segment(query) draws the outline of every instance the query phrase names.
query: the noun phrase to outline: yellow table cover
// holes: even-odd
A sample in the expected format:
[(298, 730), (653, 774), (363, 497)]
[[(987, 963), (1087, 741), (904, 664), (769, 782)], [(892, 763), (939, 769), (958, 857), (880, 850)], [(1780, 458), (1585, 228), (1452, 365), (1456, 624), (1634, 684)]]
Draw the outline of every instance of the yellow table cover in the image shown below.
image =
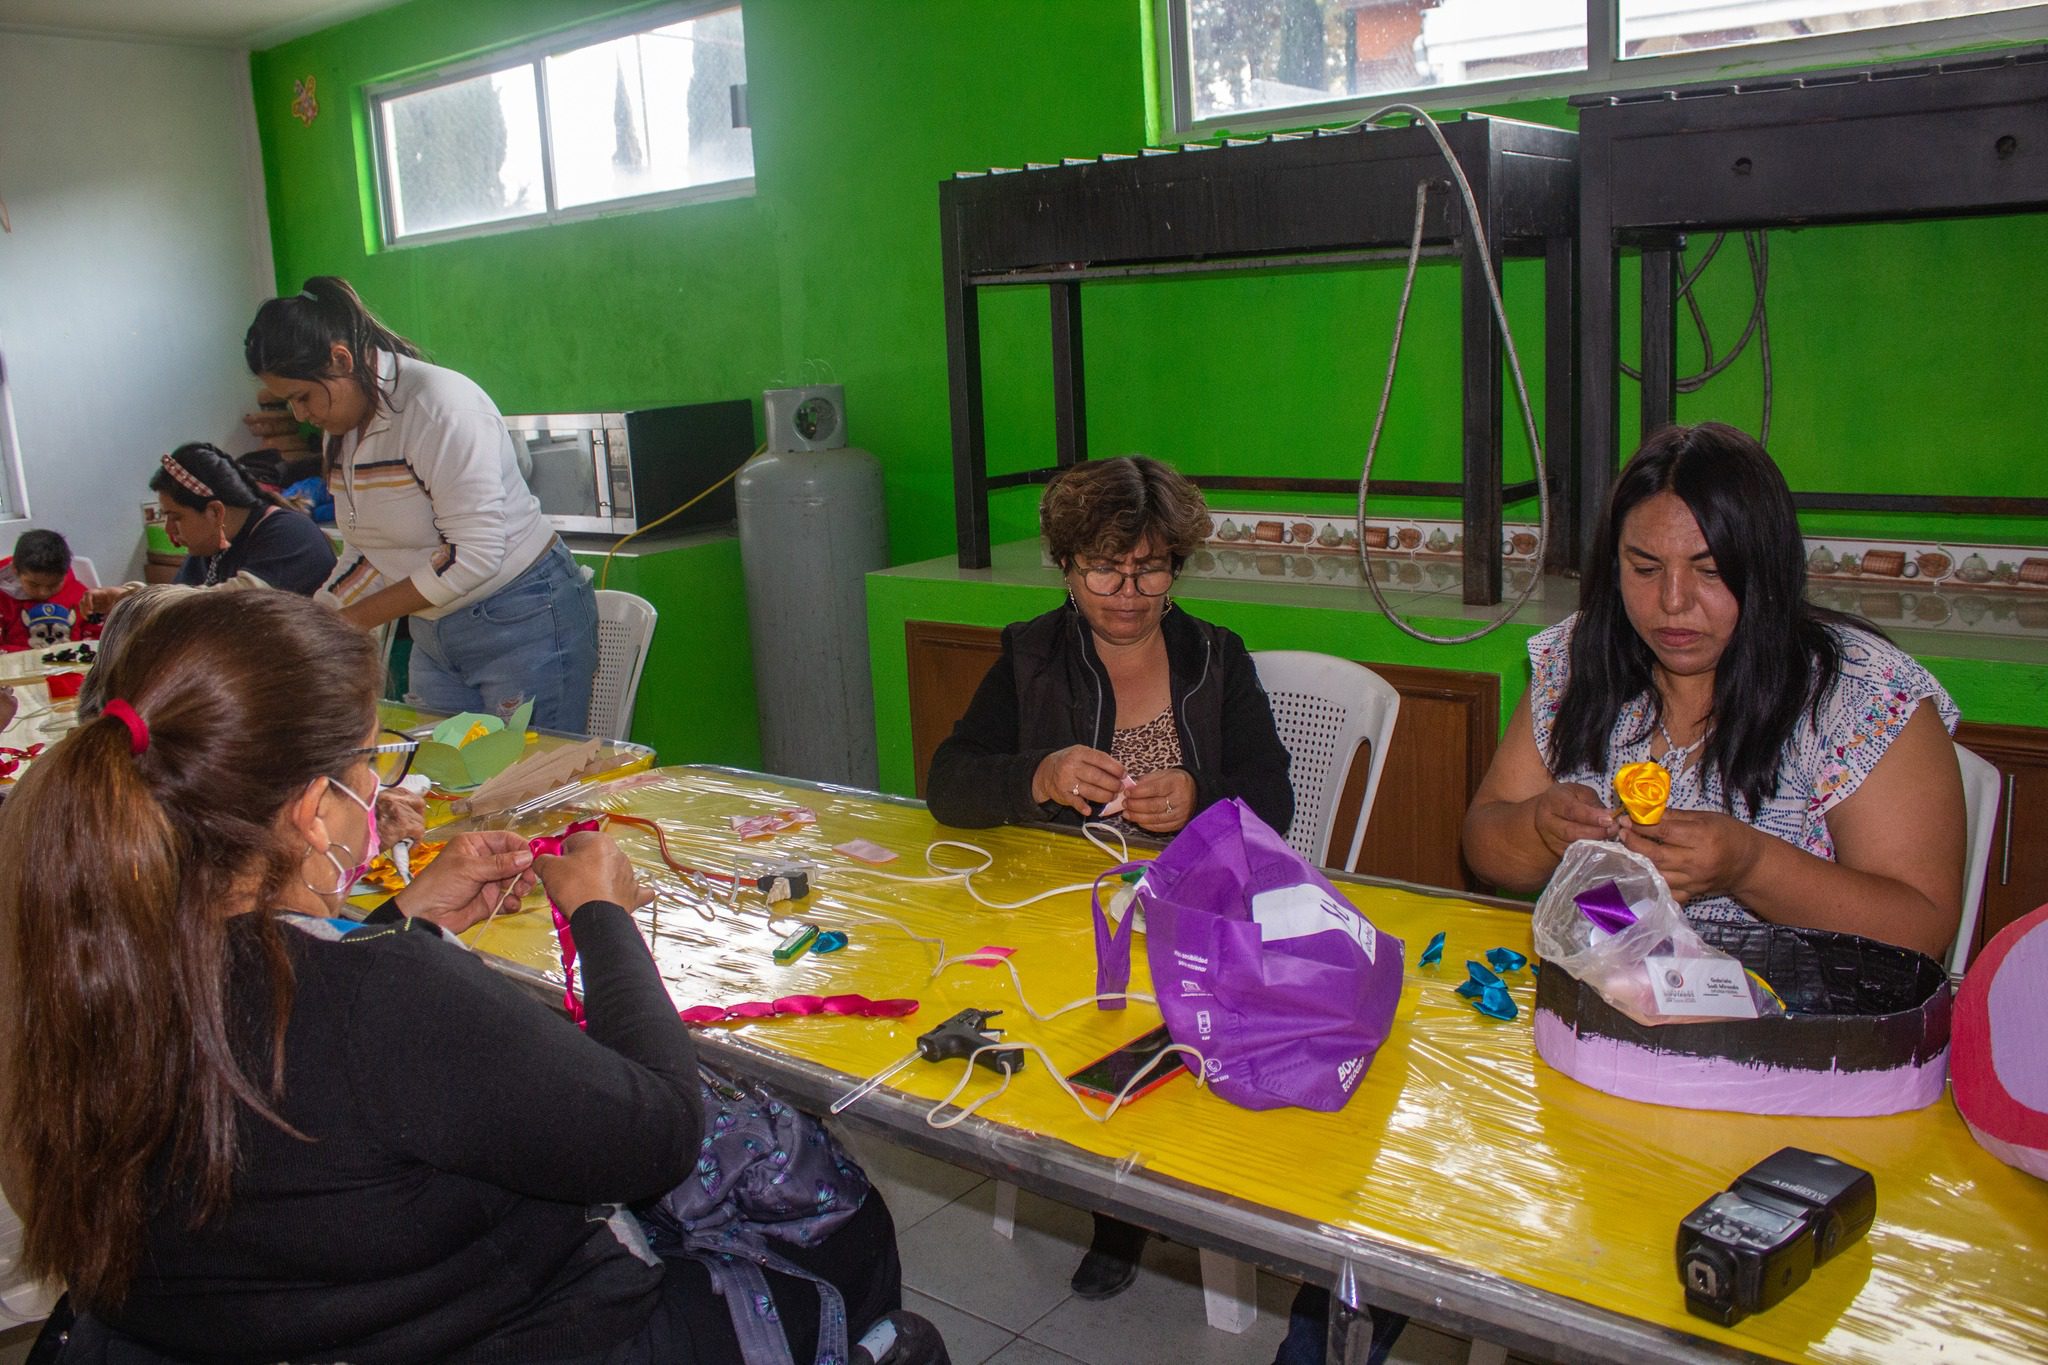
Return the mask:
[[(1036, 1059), (979, 1115), (1119, 1161), (1381, 1242), (1433, 1255), (1628, 1316), (1778, 1359), (1859, 1362), (2048, 1360), (2048, 1185), (1997, 1162), (1973, 1142), (1950, 1102), (1887, 1118), (1822, 1119), (1709, 1113), (1636, 1104), (1586, 1088), (1543, 1065), (1532, 1046), (1533, 981), (1527, 968), (1508, 977), (1520, 1016), (1508, 1023), (1482, 1016), (1452, 989), (1493, 946), (1532, 952), (1527, 914), (1414, 891), (1339, 882), (1361, 912), (1407, 944), (1406, 980), (1392, 1033), (1348, 1107), (1337, 1114), (1240, 1111), (1180, 1077), (1102, 1124), (1085, 1119)], [(1009, 946), (1031, 1004), (1044, 1013), (1094, 991), (1088, 894), (1077, 890), (1007, 912), (982, 906), (956, 881), (918, 885), (888, 878), (927, 875), (926, 847), (939, 838), (969, 840), (994, 858), (973, 888), (998, 903), (1093, 879), (1110, 861), (1086, 840), (1039, 830), (954, 831), (938, 826), (920, 805), (719, 770), (671, 768), (608, 784), (584, 805), (660, 820), (679, 860), (725, 871), (784, 856), (814, 868), (809, 897), (771, 907), (752, 891), (736, 900), (666, 871), (650, 834), (621, 824), (613, 832), (661, 894), (639, 917), (678, 1007), (841, 992), (921, 998), (920, 1012), (898, 1021), (816, 1016), (727, 1024), (753, 1042), (861, 1079), (910, 1050), (917, 1035), (963, 1007), (1002, 1008), (1009, 1038), (1039, 1042), (1067, 1073), (1160, 1023), (1157, 1008), (1083, 1009), (1042, 1024), (1025, 1012), (1007, 971), (961, 964), (931, 979), (940, 949), (877, 917), (897, 920), (957, 955), (988, 945)], [(1685, 1312), (1673, 1254), (1678, 1220), (1747, 1166), (1788, 1144), (1828, 1153), (1874, 1172), (1879, 1198), (1875, 1227), (1781, 1305), (1724, 1330)], [(546, 902), (533, 897), (528, 910), (470, 931), (473, 945), (561, 981)], [(801, 921), (847, 933), (845, 950), (777, 966), (770, 950)], [(809, 806), (818, 822), (765, 841), (740, 842), (729, 820), (789, 805)], [(890, 1085), (935, 1100), (955, 1084), (960, 1064), (918, 1064)], [(879, 869), (832, 850), (862, 837), (901, 855)], [(1414, 965), (1436, 931), (1448, 934), (1441, 966)], [(1142, 941), (1133, 953), (1132, 991), (1150, 990)], [(931, 855), (950, 868), (980, 861), (962, 848), (939, 848)], [(572, 816), (558, 811), (524, 831), (558, 830)], [(999, 1080), (978, 1070), (969, 1099)]]

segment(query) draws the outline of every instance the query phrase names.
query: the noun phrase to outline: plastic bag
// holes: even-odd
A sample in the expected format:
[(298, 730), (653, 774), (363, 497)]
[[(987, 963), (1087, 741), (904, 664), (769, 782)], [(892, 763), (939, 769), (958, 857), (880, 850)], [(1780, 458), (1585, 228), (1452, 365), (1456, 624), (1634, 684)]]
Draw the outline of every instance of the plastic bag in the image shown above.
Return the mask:
[[(1227, 799), (1204, 809), (1145, 870), (1136, 897), (1147, 917), (1146, 950), (1159, 1007), (1174, 1040), (1200, 1051), (1211, 1090), (1232, 1103), (1255, 1111), (1291, 1105), (1324, 1112), (1340, 1110), (1355, 1091), (1389, 1032), (1402, 985), (1404, 948), (1401, 940), (1378, 930), (1240, 800)], [(1095, 908), (1099, 992), (1122, 991), (1128, 981), (1132, 914), (1112, 933), (1098, 893)]]
[(1571, 844), (1535, 907), (1532, 930), (1535, 946), (1547, 969), (1555, 967), (1594, 989), (1613, 1007), (1643, 1025), (1761, 1016), (1784, 1011), (1766, 986), (1747, 973), (1738, 959), (1704, 942), (1674, 899), (1665, 880), (1649, 859), (1615, 842), (1584, 840)]

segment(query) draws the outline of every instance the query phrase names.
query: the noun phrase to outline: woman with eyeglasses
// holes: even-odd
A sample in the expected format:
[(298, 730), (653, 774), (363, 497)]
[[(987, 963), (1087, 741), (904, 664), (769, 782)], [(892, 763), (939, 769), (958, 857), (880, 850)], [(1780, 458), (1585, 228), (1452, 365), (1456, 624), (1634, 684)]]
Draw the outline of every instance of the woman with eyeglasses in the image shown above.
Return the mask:
[[(372, 640), (314, 602), (288, 593), (188, 593), (157, 606), (97, 669), (102, 706), (35, 763), (0, 816), (0, 1178), (23, 1221), (22, 1266), (64, 1283), (79, 1318), (57, 1358), (67, 1365), (167, 1365), (168, 1361), (547, 1362), (551, 1365), (738, 1365), (745, 1358), (729, 1311), (699, 1261), (655, 1256), (631, 1206), (657, 1199), (697, 1172), (706, 1123), (695, 1050), (630, 912), (641, 897), (632, 863), (602, 832), (575, 834), (558, 857), (538, 858), (510, 831), (460, 835), (404, 892), (358, 927), (334, 917), (380, 840), (373, 794), (405, 771), (412, 745), (375, 729), (380, 662)], [(874, 1341), (848, 1352), (848, 1365), (943, 1365), (946, 1353), (929, 1326), (902, 1313), (893, 1223), (873, 1190), (848, 1221), (785, 1259), (839, 1289), (849, 1336), (882, 1322), (899, 1328), (893, 1353)], [(445, 936), (480, 922), (537, 877), (569, 915), (581, 957), (585, 1030)], [(822, 1322), (815, 1282), (770, 1269), (760, 1315), (779, 1320), (797, 1359), (815, 1356)]]
[(1139, 833), (1169, 836), (1217, 799), (1240, 797), (1273, 828), (1285, 830), (1294, 810), (1287, 758), (1248, 653), (1237, 635), (1178, 610), (1168, 591), (1205, 532), (1206, 507), (1199, 489), (1165, 464), (1139, 455), (1079, 464), (1050, 483), (1040, 505), (1041, 532), (1068, 588), (1068, 601), (1053, 611), (1004, 629), (1001, 653), (957, 726), (934, 754), (927, 785), (928, 807), (945, 824), (968, 828), (1048, 820), (1073, 825), (1104, 815), (1118, 816)]
[[(1042, 533), (1069, 591), (1066, 604), (1003, 630), (1002, 650), (955, 729), (934, 754), (927, 783), (928, 808), (944, 824), (972, 828), (1015, 822), (1056, 821), (1070, 826), (1107, 815), (1139, 833), (1168, 838), (1216, 800), (1239, 797), (1276, 830), (1285, 831), (1294, 812), (1288, 757), (1248, 652), (1238, 635), (1179, 610), (1168, 594), (1176, 576), (1205, 535), (1206, 506), (1196, 486), (1159, 461), (1133, 456), (1077, 465), (1050, 483), (1039, 507)], [(1146, 1234), (1139, 1228), (1097, 1214), (1091, 1247), (1071, 1281), (1081, 1298), (1108, 1298), (1133, 1283)]]

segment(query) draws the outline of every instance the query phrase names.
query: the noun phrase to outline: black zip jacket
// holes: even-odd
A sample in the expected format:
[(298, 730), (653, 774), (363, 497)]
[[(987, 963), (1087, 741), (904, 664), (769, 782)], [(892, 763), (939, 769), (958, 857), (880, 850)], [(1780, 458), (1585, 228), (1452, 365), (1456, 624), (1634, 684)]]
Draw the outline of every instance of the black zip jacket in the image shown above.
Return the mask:
[[(1079, 826), (1082, 817), (1066, 805), (1032, 801), (1032, 778), (1046, 755), (1079, 742), (1109, 753), (1116, 720), (1115, 699), (1086, 621), (1070, 603), (1039, 617), (1004, 628), (1002, 654), (981, 683), (965, 715), (934, 754), (926, 787), (930, 812), (944, 824), (965, 828), (1047, 821)], [(1185, 770), (1195, 779), (1197, 813), (1222, 798), (1237, 797), (1283, 835), (1294, 813), (1288, 754), (1279, 739), (1270, 707), (1242, 639), (1170, 606), (1161, 623), (1168, 656), (1171, 701)]]

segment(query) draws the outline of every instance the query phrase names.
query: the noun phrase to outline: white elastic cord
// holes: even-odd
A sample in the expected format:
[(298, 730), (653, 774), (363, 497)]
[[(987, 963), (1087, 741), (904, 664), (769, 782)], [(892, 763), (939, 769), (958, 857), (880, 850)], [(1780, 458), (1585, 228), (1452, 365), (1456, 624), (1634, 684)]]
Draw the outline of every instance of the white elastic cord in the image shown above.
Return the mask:
[(967, 1066), (953, 1088), (925, 1114), (925, 1123), (935, 1129), (949, 1129), (969, 1117), (984, 1105), (1006, 1093), (1015, 1072), (1004, 1072), (1000, 1085), (941, 1119), (971, 1082), (976, 1059), (991, 1053), (1035, 1053), (1049, 1074), (1088, 1119), (1105, 1124), (1168, 1056), (1181, 1053), (1196, 1060), (1194, 1074), (1198, 1085), (1206, 1085), (1206, 1058), (1196, 1049), (1179, 1043), (1169, 1045), (1139, 1068), (1103, 1111), (1095, 1111), (1061, 1072), (1051, 1057), (1038, 1044), (1026, 1042), (991, 1043), (975, 1050), (967, 1059)]
[(1156, 997), (1138, 992), (1108, 992), (1078, 999), (1048, 1012), (1041, 1012), (1034, 1008), (1024, 993), (1019, 972), (1014, 962), (1006, 955), (971, 953), (942, 959), (932, 973), (934, 979), (949, 966), (965, 964), (987, 967), (999, 965), (1007, 969), (1012, 980), (1019, 1004), (1030, 1017), (1039, 1022), (1048, 1022), (1076, 1009), (1108, 1000), (1156, 1004)]
[(1369, 113), (1361, 122), (1368, 126), (1389, 113), (1405, 113), (1429, 132), (1447, 164), (1463, 200), (1466, 222), (1475, 244), (1529, 438), (1540, 511), (1535, 558), (1536, 570), (1505, 611), (1475, 631), (1453, 636), (1436, 636), (1413, 626), (1395, 611), (1375, 581), (1367, 533), (1367, 509), (1372, 470), (1389, 407), (1406, 317), (1424, 234), (1428, 181), (1417, 182), (1415, 220), (1380, 403), (1371, 432), (1360, 478), (1358, 501), (1358, 543), (1364, 583), (1384, 616), (1405, 634), (1427, 643), (1448, 645), (1469, 642), (1488, 635), (1514, 617), (1528, 601), (1540, 581), (1550, 530), (1550, 504), (1542, 447), (1484, 229), (1481, 212), (1468, 179), (1436, 121), (1427, 112), (1411, 104), (1394, 103)]
[[(861, 870), (867, 875), (881, 880), (914, 885), (934, 885), (957, 881), (970, 897), (986, 908), (1001, 910), (1020, 909), (1050, 898), (1079, 891), (1093, 892), (1094, 881), (1056, 887), (1013, 902), (1000, 902), (989, 899), (974, 886), (973, 878), (993, 867), (994, 857), (986, 848), (959, 840), (943, 839), (934, 841), (925, 849), (925, 860), (932, 873), (928, 875), (891, 873), (869, 868)], [(1083, 825), (1084, 836), (1117, 864), (1129, 861), (1129, 842), (1120, 830), (1105, 822), (1088, 822)], [(935, 852), (945, 848), (959, 849), (980, 858), (979, 863), (971, 867), (946, 867), (935, 858)], [(1098, 831), (1114, 836), (1117, 845), (1112, 846)]]

